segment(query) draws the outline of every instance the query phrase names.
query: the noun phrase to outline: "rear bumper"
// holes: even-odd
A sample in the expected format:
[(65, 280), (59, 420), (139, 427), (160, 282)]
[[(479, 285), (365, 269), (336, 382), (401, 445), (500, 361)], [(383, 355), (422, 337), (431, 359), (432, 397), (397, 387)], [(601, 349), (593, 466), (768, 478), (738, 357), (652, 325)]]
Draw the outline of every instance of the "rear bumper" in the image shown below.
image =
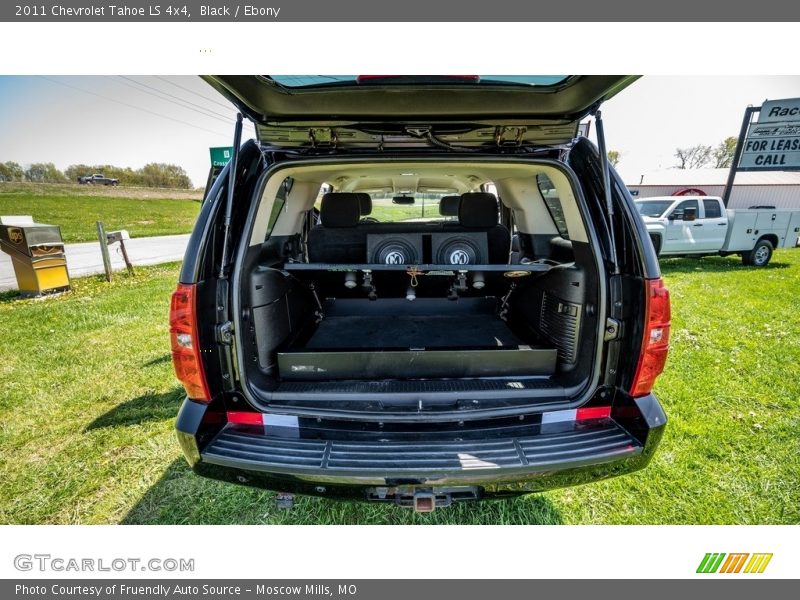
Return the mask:
[(286, 492), (358, 499), (391, 499), (396, 490), (421, 489), (475, 489), (474, 497), (506, 496), (574, 485), (632, 472), (646, 466), (659, 442), (667, 418), (653, 395), (626, 402), (612, 411), (611, 418), (551, 423), (540, 422), (499, 427), (473, 426), (450, 429), (367, 431), (362, 428), (330, 427), (301, 419), (295, 427), (228, 424), (203, 430), (205, 406), (186, 400), (177, 423), (179, 439), (190, 464), (198, 474), (211, 478)]

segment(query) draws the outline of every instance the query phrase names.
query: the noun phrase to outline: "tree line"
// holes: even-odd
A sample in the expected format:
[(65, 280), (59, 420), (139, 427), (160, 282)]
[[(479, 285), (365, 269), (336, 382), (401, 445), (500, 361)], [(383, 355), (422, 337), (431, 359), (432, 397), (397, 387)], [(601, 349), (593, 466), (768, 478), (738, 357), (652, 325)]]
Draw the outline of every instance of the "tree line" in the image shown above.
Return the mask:
[[(729, 136), (714, 146), (702, 144), (683, 148), (676, 148), (674, 156), (678, 161), (673, 167), (679, 169), (724, 168), (731, 168), (738, 140), (736, 136)], [(607, 154), (610, 164), (616, 168), (623, 155), (615, 150), (609, 150)]]
[(63, 171), (59, 170), (53, 163), (33, 163), (25, 168), (12, 160), (0, 164), (0, 181), (51, 183), (60, 183), (77, 182), (78, 177), (100, 173), (107, 177), (118, 179), (121, 185), (148, 187), (158, 187), (188, 189), (192, 188), (192, 182), (182, 167), (176, 165), (164, 163), (150, 163), (138, 169), (133, 169), (129, 167), (118, 167), (111, 165), (89, 165), (81, 164), (71, 165)]
[(682, 169), (721, 168), (730, 168), (732, 164), (738, 140), (737, 137), (732, 136), (723, 140), (715, 146), (700, 144), (694, 146), (683, 148), (677, 148), (674, 155), (678, 162), (675, 168)]

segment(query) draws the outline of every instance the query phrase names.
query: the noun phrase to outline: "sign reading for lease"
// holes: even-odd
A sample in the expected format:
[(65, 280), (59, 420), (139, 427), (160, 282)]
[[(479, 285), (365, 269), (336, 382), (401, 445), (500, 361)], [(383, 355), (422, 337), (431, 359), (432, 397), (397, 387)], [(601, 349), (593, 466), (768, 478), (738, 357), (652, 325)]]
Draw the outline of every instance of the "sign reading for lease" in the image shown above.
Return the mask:
[(760, 110), (758, 122), (751, 124), (747, 134), (738, 168), (745, 170), (800, 170), (800, 98), (765, 102)]

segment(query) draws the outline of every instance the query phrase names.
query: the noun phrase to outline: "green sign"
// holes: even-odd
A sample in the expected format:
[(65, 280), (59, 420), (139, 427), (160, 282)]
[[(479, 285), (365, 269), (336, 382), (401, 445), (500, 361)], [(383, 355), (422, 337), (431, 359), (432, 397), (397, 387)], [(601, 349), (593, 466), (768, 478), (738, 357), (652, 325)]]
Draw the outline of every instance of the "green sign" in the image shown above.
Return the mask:
[(212, 167), (224, 167), (229, 161), (233, 153), (233, 147), (213, 147), (209, 149)]

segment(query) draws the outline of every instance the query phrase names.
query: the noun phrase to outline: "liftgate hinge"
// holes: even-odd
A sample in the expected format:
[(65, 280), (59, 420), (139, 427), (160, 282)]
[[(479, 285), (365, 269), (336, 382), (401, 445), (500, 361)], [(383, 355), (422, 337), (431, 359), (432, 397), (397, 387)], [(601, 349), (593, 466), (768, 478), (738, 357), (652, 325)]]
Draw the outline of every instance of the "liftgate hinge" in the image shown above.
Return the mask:
[(614, 340), (619, 338), (621, 333), (621, 324), (618, 320), (611, 318), (607, 318), (604, 333), (604, 341), (609, 341)]
[(233, 327), (231, 321), (227, 321), (223, 323), (218, 325), (217, 325), (215, 330), (217, 342), (226, 345), (232, 345), (233, 335)]
[(505, 147), (509, 146), (518, 147), (522, 145), (524, 135), (527, 131), (527, 127), (521, 126), (505, 126), (503, 127), (497, 127), (495, 131), (495, 142), (498, 147)]
[(338, 142), (336, 134), (331, 128), (310, 128), (308, 134), (310, 143), (312, 148), (329, 147), (336, 147)]

